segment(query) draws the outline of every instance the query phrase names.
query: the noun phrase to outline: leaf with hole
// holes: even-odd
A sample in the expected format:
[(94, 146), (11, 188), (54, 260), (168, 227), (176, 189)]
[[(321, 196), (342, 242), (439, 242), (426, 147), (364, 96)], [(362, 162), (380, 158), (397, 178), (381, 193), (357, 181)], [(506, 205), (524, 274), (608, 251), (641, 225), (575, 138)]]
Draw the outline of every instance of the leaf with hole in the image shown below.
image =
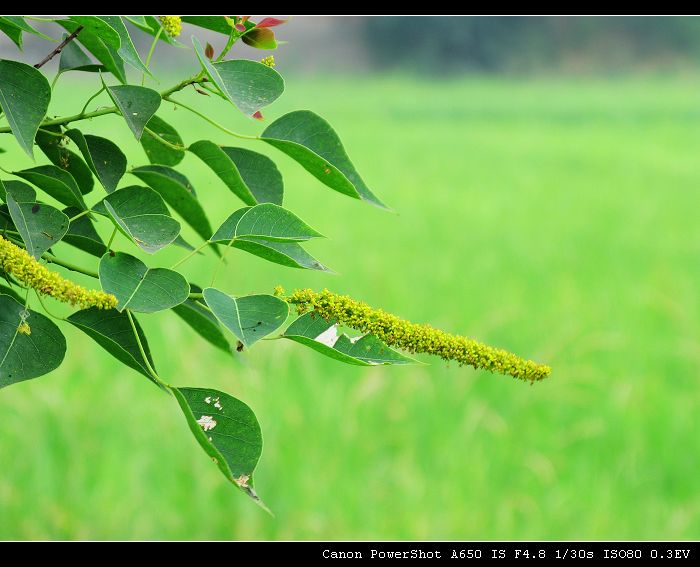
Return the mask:
[[(193, 299), (187, 299), (185, 302), (173, 308), (173, 312), (181, 318), (196, 332), (204, 339), (217, 348), (229, 354), (234, 354), (230, 344), (226, 338), (220, 325), (217, 319), (207, 307), (203, 305), (198, 301)], [(202, 289), (196, 285), (190, 284), (192, 293), (201, 293)]]
[(267, 127), (261, 135), (261, 139), (291, 157), (325, 185), (343, 194), (366, 201), (381, 208), (387, 208), (371, 191), (362, 179), (349, 158), (337, 134), (327, 121), (311, 111), (301, 110), (291, 112), (282, 116)]
[(193, 37), (192, 42), (203, 69), (208, 77), (228, 100), (247, 116), (251, 116), (257, 111), (272, 103), (283, 93), (285, 85), (281, 75), (271, 68), (256, 61), (237, 59), (212, 63), (206, 56), (198, 39)]
[(227, 242), (234, 238), (247, 237), (253, 237), (259, 239), (284, 242), (291, 241), (304, 241), (314, 238), (324, 237), (320, 233), (314, 230), (292, 212), (277, 205), (267, 203), (241, 209), (230, 215), (211, 237), (210, 242)]
[(136, 138), (140, 140), (146, 125), (161, 105), (161, 97), (159, 93), (152, 89), (144, 87), (131, 85), (118, 85), (120, 86), (107, 87), (107, 91)]
[(189, 285), (183, 276), (177, 272), (163, 268), (149, 268), (137, 258), (126, 253), (118, 252), (113, 254), (108, 253), (103, 256), (99, 264), (99, 276), (102, 287), (105, 292), (115, 295), (118, 301), (118, 308), (120, 312), (127, 308), (135, 312), (151, 313), (171, 308), (182, 303), (187, 299), (190, 292)]
[(286, 302), (272, 295), (250, 295), (236, 298), (226, 294), (217, 289), (209, 287), (203, 290), (203, 297), (206, 303), (218, 320), (226, 327), (248, 348), (261, 339), (278, 329), (287, 319), (289, 308)]
[(392, 349), (373, 335), (367, 334), (359, 337), (351, 338), (344, 334), (338, 335), (337, 331), (338, 327), (336, 320), (327, 321), (315, 312), (308, 312), (301, 316), (292, 323), (282, 336), (286, 338), (309, 347), (333, 359), (349, 364), (362, 366), (416, 364), (416, 361)]
[(204, 210), (198, 199), (194, 188), (185, 176), (172, 168), (160, 165), (151, 165), (138, 167), (131, 170), (131, 173), (157, 192), (195, 231), (199, 235), (206, 241), (212, 232), (211, 226)]
[(75, 180), (80, 190), (83, 195), (90, 193), (94, 186), (94, 181), (92, 172), (85, 162), (76, 154), (61, 144), (62, 137), (49, 133), (61, 134), (61, 130), (59, 126), (42, 127), (37, 133), (36, 138), (36, 143), (47, 158), (56, 166), (70, 173)]
[(40, 71), (29, 65), (20, 62), (7, 60), (0, 60), (0, 108), (4, 113), (13, 134), (25, 152), (32, 158), (34, 139), (40, 125), (46, 115), (51, 97), (51, 89), (47, 80)]
[(109, 194), (113, 192), (126, 171), (127, 162), (126, 157), (119, 147), (109, 139), (89, 134), (83, 135), (78, 129), (71, 129), (65, 133), (77, 146), (89, 167)]
[[(180, 163), (184, 159), (185, 153), (183, 140), (175, 129), (162, 119), (155, 114), (146, 125), (146, 129), (140, 140), (142, 146), (151, 164), (157, 164), (169, 166), (174, 166)], [(172, 145), (183, 147), (183, 150), (178, 150), (164, 144), (155, 138), (154, 134)]]
[[(88, 335), (110, 354), (122, 363), (135, 370), (155, 382), (151, 376), (148, 367), (140, 350), (132, 327), (127, 314), (113, 309), (107, 310), (96, 309), (95, 307), (75, 312), (66, 319), (70, 323)], [(151, 367), (155, 367), (146, 338), (141, 327), (135, 317), (132, 316), (148, 361)]]
[(31, 183), (61, 203), (68, 206), (74, 206), (82, 210), (87, 209), (81, 192), (75, 180), (70, 173), (54, 165), (43, 165), (13, 173), (15, 175)]
[[(60, 365), (63, 360), (66, 350), (65, 338), (57, 326), (45, 316), (37, 312), (27, 309), (20, 303), (8, 295), (0, 295), (0, 388), (49, 373)], [(26, 323), (28, 327), (20, 328), (21, 323)]]
[(189, 428), (204, 451), (215, 463), (227, 479), (243, 491), (264, 508), (266, 508), (253, 489), (253, 475), (262, 452), (262, 435), (258, 421), (251, 408), (241, 401), (223, 392), (207, 388), (183, 388), (171, 388), (174, 395), (187, 421)]
[(17, 202), (10, 191), (7, 195), (7, 206), (13, 221), (26, 247), (27, 252), (38, 260), (49, 248), (61, 240), (68, 230), (69, 219), (62, 211), (45, 204), (26, 202)]
[(121, 231), (143, 250), (148, 253), (152, 254), (173, 242), (180, 233), (180, 223), (171, 217), (169, 211), (162, 198), (156, 191), (147, 187), (130, 186), (121, 189), (109, 195), (94, 207), (95, 212), (109, 216), (113, 219)]

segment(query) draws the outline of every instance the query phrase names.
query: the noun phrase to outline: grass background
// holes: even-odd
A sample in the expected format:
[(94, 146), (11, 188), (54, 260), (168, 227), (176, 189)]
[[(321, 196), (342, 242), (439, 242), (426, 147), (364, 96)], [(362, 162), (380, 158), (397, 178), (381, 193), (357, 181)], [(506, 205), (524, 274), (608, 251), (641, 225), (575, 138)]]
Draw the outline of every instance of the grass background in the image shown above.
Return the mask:
[[(266, 446), (255, 479), (259, 492), (277, 516), (271, 519), (229, 485), (195, 443), (175, 404), (139, 374), (119, 365), (86, 336), (65, 325), (70, 354), (57, 372), (0, 391), (0, 538), (320, 539), (559, 539), (697, 539), (700, 535), (700, 477), (698, 470), (700, 319), (698, 296), (700, 231), (697, 215), (700, 143), (700, 82), (694, 79), (543, 80), (421, 80), (398, 77), (314, 79), (289, 77), (287, 94), (265, 113), (268, 121), (291, 109), (311, 107), (335, 125), (366, 182), (399, 213), (391, 215), (330, 191), (286, 157), (249, 142), (244, 146), (274, 155), (285, 175), (286, 205), (329, 238), (309, 245), (311, 251), (340, 275), (309, 273), (271, 265), (237, 250), (216, 285), (231, 293), (269, 292), (275, 284), (332, 288), (414, 320), (475, 337), (553, 366), (552, 378), (534, 386), (429, 359), (431, 366), (365, 369), (342, 365), (291, 342), (261, 342), (239, 364), (212, 348), (170, 313), (141, 316), (160, 373), (173, 384), (217, 387), (243, 399), (257, 412)], [(241, 204), (190, 154), (179, 168), (191, 179), (216, 226)], [(79, 124), (82, 130), (117, 138), (133, 167), (147, 160), (118, 116)], [(238, 143), (168, 104), (160, 114), (178, 128), (187, 143), (206, 137), (230, 146)], [(91, 76), (79, 84), (61, 80), (54, 113), (75, 113), (98, 84)], [(252, 133), (259, 129), (219, 101), (181, 94), (230, 127)], [(2, 136), (0, 164), (13, 169), (30, 166), (9, 136)], [(206, 282), (216, 261), (205, 255), (186, 264), (190, 279)], [(151, 265), (169, 265), (183, 254), (177, 249), (150, 257)], [(87, 266), (95, 261), (65, 245), (58, 251)], [(136, 253), (121, 236), (117, 247)], [(121, 185), (138, 183), (127, 175)]]

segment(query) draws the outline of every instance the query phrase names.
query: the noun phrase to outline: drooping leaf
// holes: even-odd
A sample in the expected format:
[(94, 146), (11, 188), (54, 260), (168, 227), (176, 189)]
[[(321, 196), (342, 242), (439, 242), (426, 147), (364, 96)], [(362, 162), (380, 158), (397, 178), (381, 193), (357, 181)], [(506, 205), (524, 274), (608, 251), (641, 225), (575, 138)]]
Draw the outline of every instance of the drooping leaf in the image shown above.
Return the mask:
[(116, 144), (110, 140), (105, 138), (88, 134), (84, 135), (78, 129), (70, 129), (65, 134), (75, 143), (82, 154), (87, 164), (108, 193), (113, 192), (126, 171), (127, 160), (124, 154)]
[(268, 28), (262, 27), (257, 27), (244, 34), (241, 39), (245, 44), (257, 49), (266, 50), (272, 50), (276, 49), (278, 45), (275, 36), (274, 31)]
[(79, 33), (81, 37), (85, 33), (91, 33), (99, 37), (103, 42), (116, 50), (120, 49), (121, 45), (121, 39), (117, 30), (106, 21), (106, 18), (95, 16), (71, 16), (70, 20), (81, 26), (85, 29)]
[(236, 298), (210, 287), (203, 290), (203, 296), (206, 303), (218, 320), (226, 327), (248, 348), (261, 339), (278, 329), (286, 320), (289, 310), (288, 304), (279, 298), (271, 295), (253, 295)]
[[(103, 310), (94, 307), (78, 311), (69, 316), (66, 320), (92, 338), (109, 353), (122, 363), (139, 372), (154, 382), (137, 342), (127, 314), (113, 309)], [(145, 335), (137, 320), (133, 317), (141, 343), (151, 367), (155, 367)]]
[(191, 145), (188, 150), (201, 159), (224, 183), (227, 187), (247, 205), (253, 205), (264, 202), (282, 203), (283, 189), (282, 178), (274, 163), (268, 157), (250, 151), (237, 148), (221, 147), (208, 140), (201, 140)]
[(313, 112), (305, 110), (291, 112), (282, 116), (267, 127), (261, 136), (264, 141), (285, 153), (301, 165), (314, 176), (327, 186), (343, 194), (366, 201), (381, 208), (387, 208), (371, 191), (366, 185), (350, 160), (338, 136), (329, 123)]
[(40, 71), (29, 65), (20, 62), (7, 60), (0, 60), (0, 108), (3, 112), (14, 135), (25, 152), (33, 159), (33, 145), (35, 136), (41, 123), (45, 118), (51, 97), (51, 89), (47, 80)]
[[(158, 141), (151, 133), (146, 130), (140, 140), (141, 144), (145, 151), (150, 163), (170, 166), (174, 166), (180, 163), (184, 158), (185, 154), (185, 150), (176, 150)], [(184, 146), (184, 142), (176, 130), (166, 122), (155, 114), (146, 125), (147, 129), (151, 131), (169, 143), (178, 146)]]
[[(91, 220), (86, 214), (70, 222), (67, 234), (63, 237), (63, 241), (94, 256), (101, 258), (107, 251), (107, 247), (95, 229)], [(80, 213), (79, 209), (72, 207), (68, 207), (62, 211), (70, 218), (75, 216)]]
[(37, 145), (51, 162), (56, 166), (70, 173), (75, 180), (80, 190), (83, 195), (90, 193), (94, 186), (94, 182), (92, 172), (85, 162), (76, 154), (61, 144), (62, 138), (51, 134), (48, 132), (61, 133), (60, 127), (56, 126), (43, 127), (37, 132), (36, 139)]
[(158, 193), (205, 241), (212, 232), (211, 226), (205, 212), (197, 198), (194, 188), (186, 177), (170, 167), (159, 165), (152, 165), (135, 168), (130, 172), (137, 177)]
[(52, 246), (61, 240), (67, 231), (69, 224), (68, 217), (61, 211), (45, 204), (26, 202), (17, 202), (13, 197), (13, 193), (9, 192), (6, 200), (10, 215), (26, 247), (28, 253), (38, 259)]
[(70, 173), (54, 165), (43, 165), (16, 172), (13, 174), (31, 183), (55, 199), (67, 206), (75, 206), (82, 210), (86, 210), (86, 206), (79, 188), (75, 180)]
[(348, 364), (364, 366), (387, 364), (415, 364), (416, 361), (392, 349), (373, 335), (369, 334), (351, 339), (345, 334), (337, 335), (337, 322), (333, 320), (327, 321), (315, 312), (308, 312), (296, 319), (284, 333), (283, 337), (307, 346), (329, 357)]
[[(94, 33), (87, 29), (83, 29), (78, 36), (77, 39), (96, 59), (102, 63), (107, 71), (111, 73), (122, 83), (126, 83), (126, 77), (123, 60), (115, 48), (105, 43), (98, 34)], [(56, 22), (69, 32), (72, 33), (77, 29), (79, 24), (69, 20), (60, 20)]]
[(23, 46), (23, 41), (22, 30), (14, 25), (8, 22), (5, 17), (0, 17), (0, 31), (7, 35), (21, 51)]
[[(230, 344), (224, 335), (223, 331), (218, 321), (211, 311), (194, 299), (187, 299), (185, 302), (173, 308), (173, 312), (185, 321), (191, 328), (212, 345), (229, 354), (232, 354), (232, 349)], [(195, 285), (191, 284), (191, 291), (194, 293), (201, 293), (202, 289)]]
[(180, 232), (180, 223), (172, 218), (161, 196), (151, 188), (136, 186), (130, 186), (119, 190), (109, 195), (100, 203), (93, 208), (96, 212), (110, 216), (117, 224), (121, 231), (143, 250), (149, 254), (153, 254), (174, 241)]
[[(65, 338), (57, 326), (47, 317), (37, 312), (29, 310), (9, 295), (0, 295), (0, 388), (22, 381), (38, 377), (52, 371), (60, 365), (66, 352)], [(21, 324), (25, 322), (28, 327)]]
[(292, 212), (272, 203), (265, 203), (256, 206), (240, 209), (227, 218), (211, 238), (210, 242), (227, 242), (234, 238), (249, 237), (283, 242), (288, 241), (303, 241), (324, 236), (314, 230)]
[(54, 39), (44, 34), (37, 30), (25, 21), (24, 16), (3, 16), (1, 19), (17, 27), (23, 31), (37, 36), (49, 41), (55, 41)]
[(163, 268), (149, 268), (137, 258), (126, 253), (118, 252), (113, 254), (107, 253), (100, 259), (99, 270), (100, 281), (104, 291), (115, 295), (118, 301), (118, 308), (120, 312), (127, 308), (135, 312), (151, 313), (171, 308), (184, 302), (188, 297), (191, 288), (183, 276), (177, 272)]
[(12, 194), (16, 202), (36, 202), (36, 191), (29, 185), (23, 182), (14, 180), (0, 180), (0, 198), (4, 201), (6, 201), (6, 196), (9, 191)]
[(265, 507), (253, 489), (253, 475), (262, 452), (262, 436), (259, 424), (253, 411), (243, 402), (221, 391), (202, 388), (173, 388), (172, 391), (187, 421), (189, 427), (200, 445), (229, 481), (241, 489), (261, 506)]
[[(63, 73), (69, 71), (97, 72), (105, 70), (104, 65), (98, 64), (92, 61), (86, 53), (81, 49), (76, 41), (72, 41), (65, 45), (61, 52), (59, 62), (59, 73)], [(63, 39), (65, 40), (69, 34), (64, 34)]]
[(234, 240), (232, 247), (237, 248), (257, 256), (268, 261), (289, 267), (331, 272), (328, 268), (322, 264), (302, 248), (300, 244), (296, 242), (280, 242), (251, 237), (242, 237)]
[(206, 56), (198, 39), (193, 36), (192, 40), (195, 51), (205, 72), (209, 78), (226, 97), (232, 103), (242, 112), (249, 116), (275, 101), (284, 92), (284, 81), (279, 73), (267, 66), (255, 61), (237, 59), (212, 63)]
[(108, 87), (107, 90), (115, 104), (119, 109), (127, 124), (134, 134), (136, 138), (140, 140), (146, 125), (158, 109), (161, 103), (161, 97), (159, 93), (152, 89), (140, 86), (128, 85), (119, 85), (121, 86)]

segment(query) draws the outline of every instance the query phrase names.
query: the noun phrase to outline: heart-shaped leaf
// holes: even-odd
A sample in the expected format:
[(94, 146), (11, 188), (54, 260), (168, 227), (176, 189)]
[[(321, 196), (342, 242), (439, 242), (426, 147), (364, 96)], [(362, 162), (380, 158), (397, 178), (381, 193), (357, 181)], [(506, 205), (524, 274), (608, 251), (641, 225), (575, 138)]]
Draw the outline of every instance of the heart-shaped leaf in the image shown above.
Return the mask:
[(43, 165), (32, 168), (16, 172), (13, 174), (28, 181), (55, 199), (67, 206), (74, 206), (82, 210), (87, 209), (81, 192), (75, 180), (70, 173), (54, 165)]
[(324, 236), (311, 228), (292, 212), (277, 205), (268, 203), (252, 206), (240, 209), (227, 218), (211, 238), (210, 242), (227, 242), (234, 238), (245, 237), (253, 237), (266, 240), (279, 241), (303, 241)]
[[(94, 182), (92, 172), (85, 162), (76, 154), (61, 144), (63, 139), (61, 130), (59, 126), (46, 126), (37, 132), (36, 139), (36, 143), (49, 160), (56, 166), (70, 173), (75, 180), (80, 190), (83, 195), (90, 193), (94, 186)], [(49, 134), (52, 132), (59, 135)]]
[[(155, 382), (149, 372), (148, 367), (140, 350), (127, 314), (113, 309), (109, 310), (102, 310), (95, 308), (77, 311), (66, 319), (70, 323), (88, 335), (119, 361), (140, 373)], [(155, 368), (147, 341), (142, 329), (135, 317), (132, 316), (142, 345), (151, 368)]]
[[(94, 256), (101, 258), (107, 251), (107, 247), (95, 229), (92, 222), (88, 216), (84, 215), (71, 221), (67, 232), (63, 238), (63, 242), (67, 243)], [(64, 214), (71, 218), (80, 213), (77, 208), (69, 207), (63, 210)]]
[(71, 129), (64, 134), (74, 141), (81, 152), (87, 164), (108, 193), (113, 192), (126, 171), (127, 158), (115, 143), (105, 138), (92, 135), (83, 135), (78, 129)]
[(330, 272), (332, 271), (322, 264), (302, 248), (300, 244), (292, 241), (286, 242), (281, 242), (252, 237), (241, 237), (234, 240), (232, 247), (237, 248), (257, 256), (268, 261), (289, 267), (316, 270)]
[(329, 123), (313, 112), (306, 110), (301, 110), (285, 114), (268, 126), (262, 134), (261, 139), (285, 153), (301, 165), (324, 184), (339, 192), (355, 198), (364, 200), (380, 208), (387, 208), (371, 191), (366, 185), (350, 160), (338, 136)]
[(187, 149), (203, 161), (225, 183), (227, 187), (247, 205), (253, 205), (264, 202), (282, 203), (283, 191), (283, 183), (281, 175), (273, 161), (261, 154), (239, 148), (221, 147), (208, 140), (203, 140), (194, 143)]
[(205, 241), (211, 233), (211, 226), (205, 212), (197, 198), (194, 188), (186, 177), (170, 167), (159, 165), (150, 165), (132, 169), (131, 173), (137, 177), (158, 193)]
[(119, 109), (127, 124), (134, 134), (136, 138), (140, 140), (146, 125), (158, 109), (161, 103), (161, 97), (159, 93), (149, 88), (131, 85), (119, 85), (121, 86), (108, 87), (107, 90), (115, 104)]
[(8, 295), (0, 295), (0, 388), (46, 374), (59, 366), (63, 360), (66, 350), (65, 338), (59, 329), (50, 319), (39, 313), (27, 309), (20, 303)]
[(173, 393), (186, 418), (189, 427), (198, 442), (205, 452), (215, 463), (227, 479), (265, 508), (253, 488), (253, 474), (262, 452), (262, 436), (259, 424), (253, 411), (243, 402), (223, 392), (211, 388), (172, 388)]
[(29, 65), (20, 62), (7, 60), (0, 60), (0, 108), (3, 112), (13, 133), (20, 145), (29, 156), (33, 159), (33, 145), (35, 136), (41, 123), (45, 118), (51, 97), (51, 89), (47, 80), (40, 71)]
[(94, 210), (99, 213), (108, 215), (116, 222), (121, 231), (143, 250), (151, 255), (171, 243), (176, 239), (180, 231), (180, 223), (172, 218), (163, 200), (158, 193), (148, 187), (129, 186), (111, 194), (95, 206)]
[(251, 116), (257, 111), (272, 103), (283, 93), (285, 85), (281, 75), (271, 68), (256, 61), (237, 59), (212, 63), (206, 56), (198, 39), (193, 36), (192, 40), (195, 51), (205, 72), (209, 78), (218, 88), (225, 97), (247, 116)]
[(127, 308), (135, 312), (151, 313), (171, 308), (182, 303), (187, 299), (190, 292), (189, 285), (183, 276), (177, 272), (163, 268), (149, 268), (137, 258), (125, 253), (106, 253), (99, 262), (99, 275), (103, 290), (114, 295), (118, 301), (118, 308), (120, 312)]
[[(181, 318), (197, 333), (215, 347), (229, 354), (232, 354), (231, 346), (226, 338), (218, 321), (209, 309), (194, 299), (187, 299), (185, 302), (173, 308), (173, 312)], [(198, 286), (191, 284), (191, 290), (194, 294), (203, 292)]]
[(272, 295), (253, 295), (235, 298), (211, 287), (203, 289), (203, 298), (218, 320), (226, 327), (242, 342), (245, 347), (249, 347), (259, 340), (270, 334), (280, 327), (287, 319), (289, 307), (286, 302)]
[(283, 337), (307, 346), (329, 357), (348, 364), (364, 366), (387, 364), (416, 364), (416, 361), (392, 349), (373, 335), (369, 334), (360, 337), (350, 338), (345, 334), (337, 335), (338, 324), (335, 320), (327, 321), (315, 312), (308, 312), (301, 316), (290, 325), (283, 335)]
[(11, 192), (7, 196), (7, 204), (9, 212), (29, 254), (38, 259), (52, 246), (61, 240), (68, 230), (69, 220), (67, 216), (59, 210), (45, 204), (15, 201)]
[(180, 163), (184, 158), (185, 154), (185, 150), (177, 150), (170, 147), (157, 140), (148, 130), (149, 130), (164, 140), (171, 144), (184, 147), (184, 142), (176, 130), (166, 122), (156, 115), (151, 118), (146, 125), (147, 129), (144, 133), (140, 140), (141, 144), (145, 151), (150, 163), (170, 166), (174, 166)]

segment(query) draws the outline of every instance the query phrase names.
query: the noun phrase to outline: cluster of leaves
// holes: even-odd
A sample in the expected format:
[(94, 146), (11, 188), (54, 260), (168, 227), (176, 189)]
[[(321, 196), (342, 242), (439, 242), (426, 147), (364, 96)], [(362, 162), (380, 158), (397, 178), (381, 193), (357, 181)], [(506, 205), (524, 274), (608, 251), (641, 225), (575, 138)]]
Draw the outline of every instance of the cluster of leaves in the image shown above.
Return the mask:
[[(152, 17), (81, 16), (52, 19), (63, 39), (53, 39), (36, 30), (26, 17), (0, 17), (0, 29), (21, 49), (24, 33), (61, 43), (50, 55), (58, 57), (58, 76), (72, 72), (96, 73), (99, 90), (76, 115), (47, 118), (53, 87), (39, 68), (14, 60), (0, 60), (0, 133), (13, 134), (18, 144), (33, 159), (37, 148), (45, 157), (44, 163), (19, 171), (1, 168), (10, 178), (0, 180), (2, 237), (37, 259), (97, 278), (101, 289), (115, 297), (117, 308), (88, 307), (59, 320), (84, 332), (111, 355), (174, 396), (199, 444), (233, 484), (260, 503), (253, 487), (253, 475), (261, 453), (262, 439), (259, 425), (250, 407), (228, 394), (208, 388), (172, 386), (159, 375), (137, 316), (171, 310), (215, 347), (233, 354), (278, 331), (290, 317), (288, 302), (273, 295), (236, 296), (212, 287), (202, 289), (176, 269), (186, 260), (206, 249), (221, 259), (232, 247), (283, 266), (321, 271), (328, 269), (302, 247), (305, 241), (322, 236), (283, 205), (283, 178), (272, 159), (251, 149), (198, 140), (186, 146), (175, 128), (157, 115), (164, 101), (180, 106), (235, 137), (266, 144), (286, 154), (329, 188), (379, 207), (385, 207), (362, 180), (332, 126), (308, 109), (291, 112), (270, 123), (259, 136), (244, 136), (228, 130), (197, 109), (188, 106), (173, 96), (190, 85), (224, 99), (247, 117), (262, 118), (261, 110), (283, 94), (284, 80), (269, 64), (247, 59), (226, 59), (231, 46), (239, 40), (254, 48), (268, 50), (278, 47), (273, 28), (284, 22), (270, 17), (256, 23), (245, 17), (183, 17), (182, 22), (227, 35), (226, 46), (216, 58), (212, 47), (191, 36), (191, 48), (201, 67), (200, 72), (161, 92), (130, 81), (129, 67), (145, 78), (151, 75), (149, 59), (156, 45), (189, 47), (170, 34), (180, 23)], [(29, 293), (35, 291), (51, 295), (51, 289), (33, 290), (5, 269), (0, 301), (0, 388), (45, 374), (60, 366), (66, 351), (65, 338), (52, 318), (28, 308)], [(308, 346), (339, 361), (352, 364), (405, 364), (413, 361), (369, 335), (360, 338), (338, 337), (335, 324), (307, 312), (276, 336)], [(231, 193), (231, 215), (214, 230), (190, 180), (176, 168), (188, 151), (209, 167)], [(145, 153), (145, 164), (127, 170), (127, 159), (117, 144), (108, 138), (80, 132), (80, 121), (110, 114), (120, 115)], [(188, 250), (180, 262), (170, 267), (156, 267), (149, 258), (171, 245)], [(60, 258), (64, 245), (71, 245), (96, 258), (96, 269), (74, 265)], [(131, 33), (146, 33), (154, 38), (150, 54), (144, 62), (133, 44)], [(106, 91), (114, 105), (89, 111), (91, 100)], [(194, 247), (180, 235), (183, 221), (202, 241)], [(105, 243), (94, 226), (103, 222), (113, 227), (111, 239)], [(113, 239), (120, 232), (128, 248), (116, 251)], [(234, 335), (234, 347), (226, 333)]]

